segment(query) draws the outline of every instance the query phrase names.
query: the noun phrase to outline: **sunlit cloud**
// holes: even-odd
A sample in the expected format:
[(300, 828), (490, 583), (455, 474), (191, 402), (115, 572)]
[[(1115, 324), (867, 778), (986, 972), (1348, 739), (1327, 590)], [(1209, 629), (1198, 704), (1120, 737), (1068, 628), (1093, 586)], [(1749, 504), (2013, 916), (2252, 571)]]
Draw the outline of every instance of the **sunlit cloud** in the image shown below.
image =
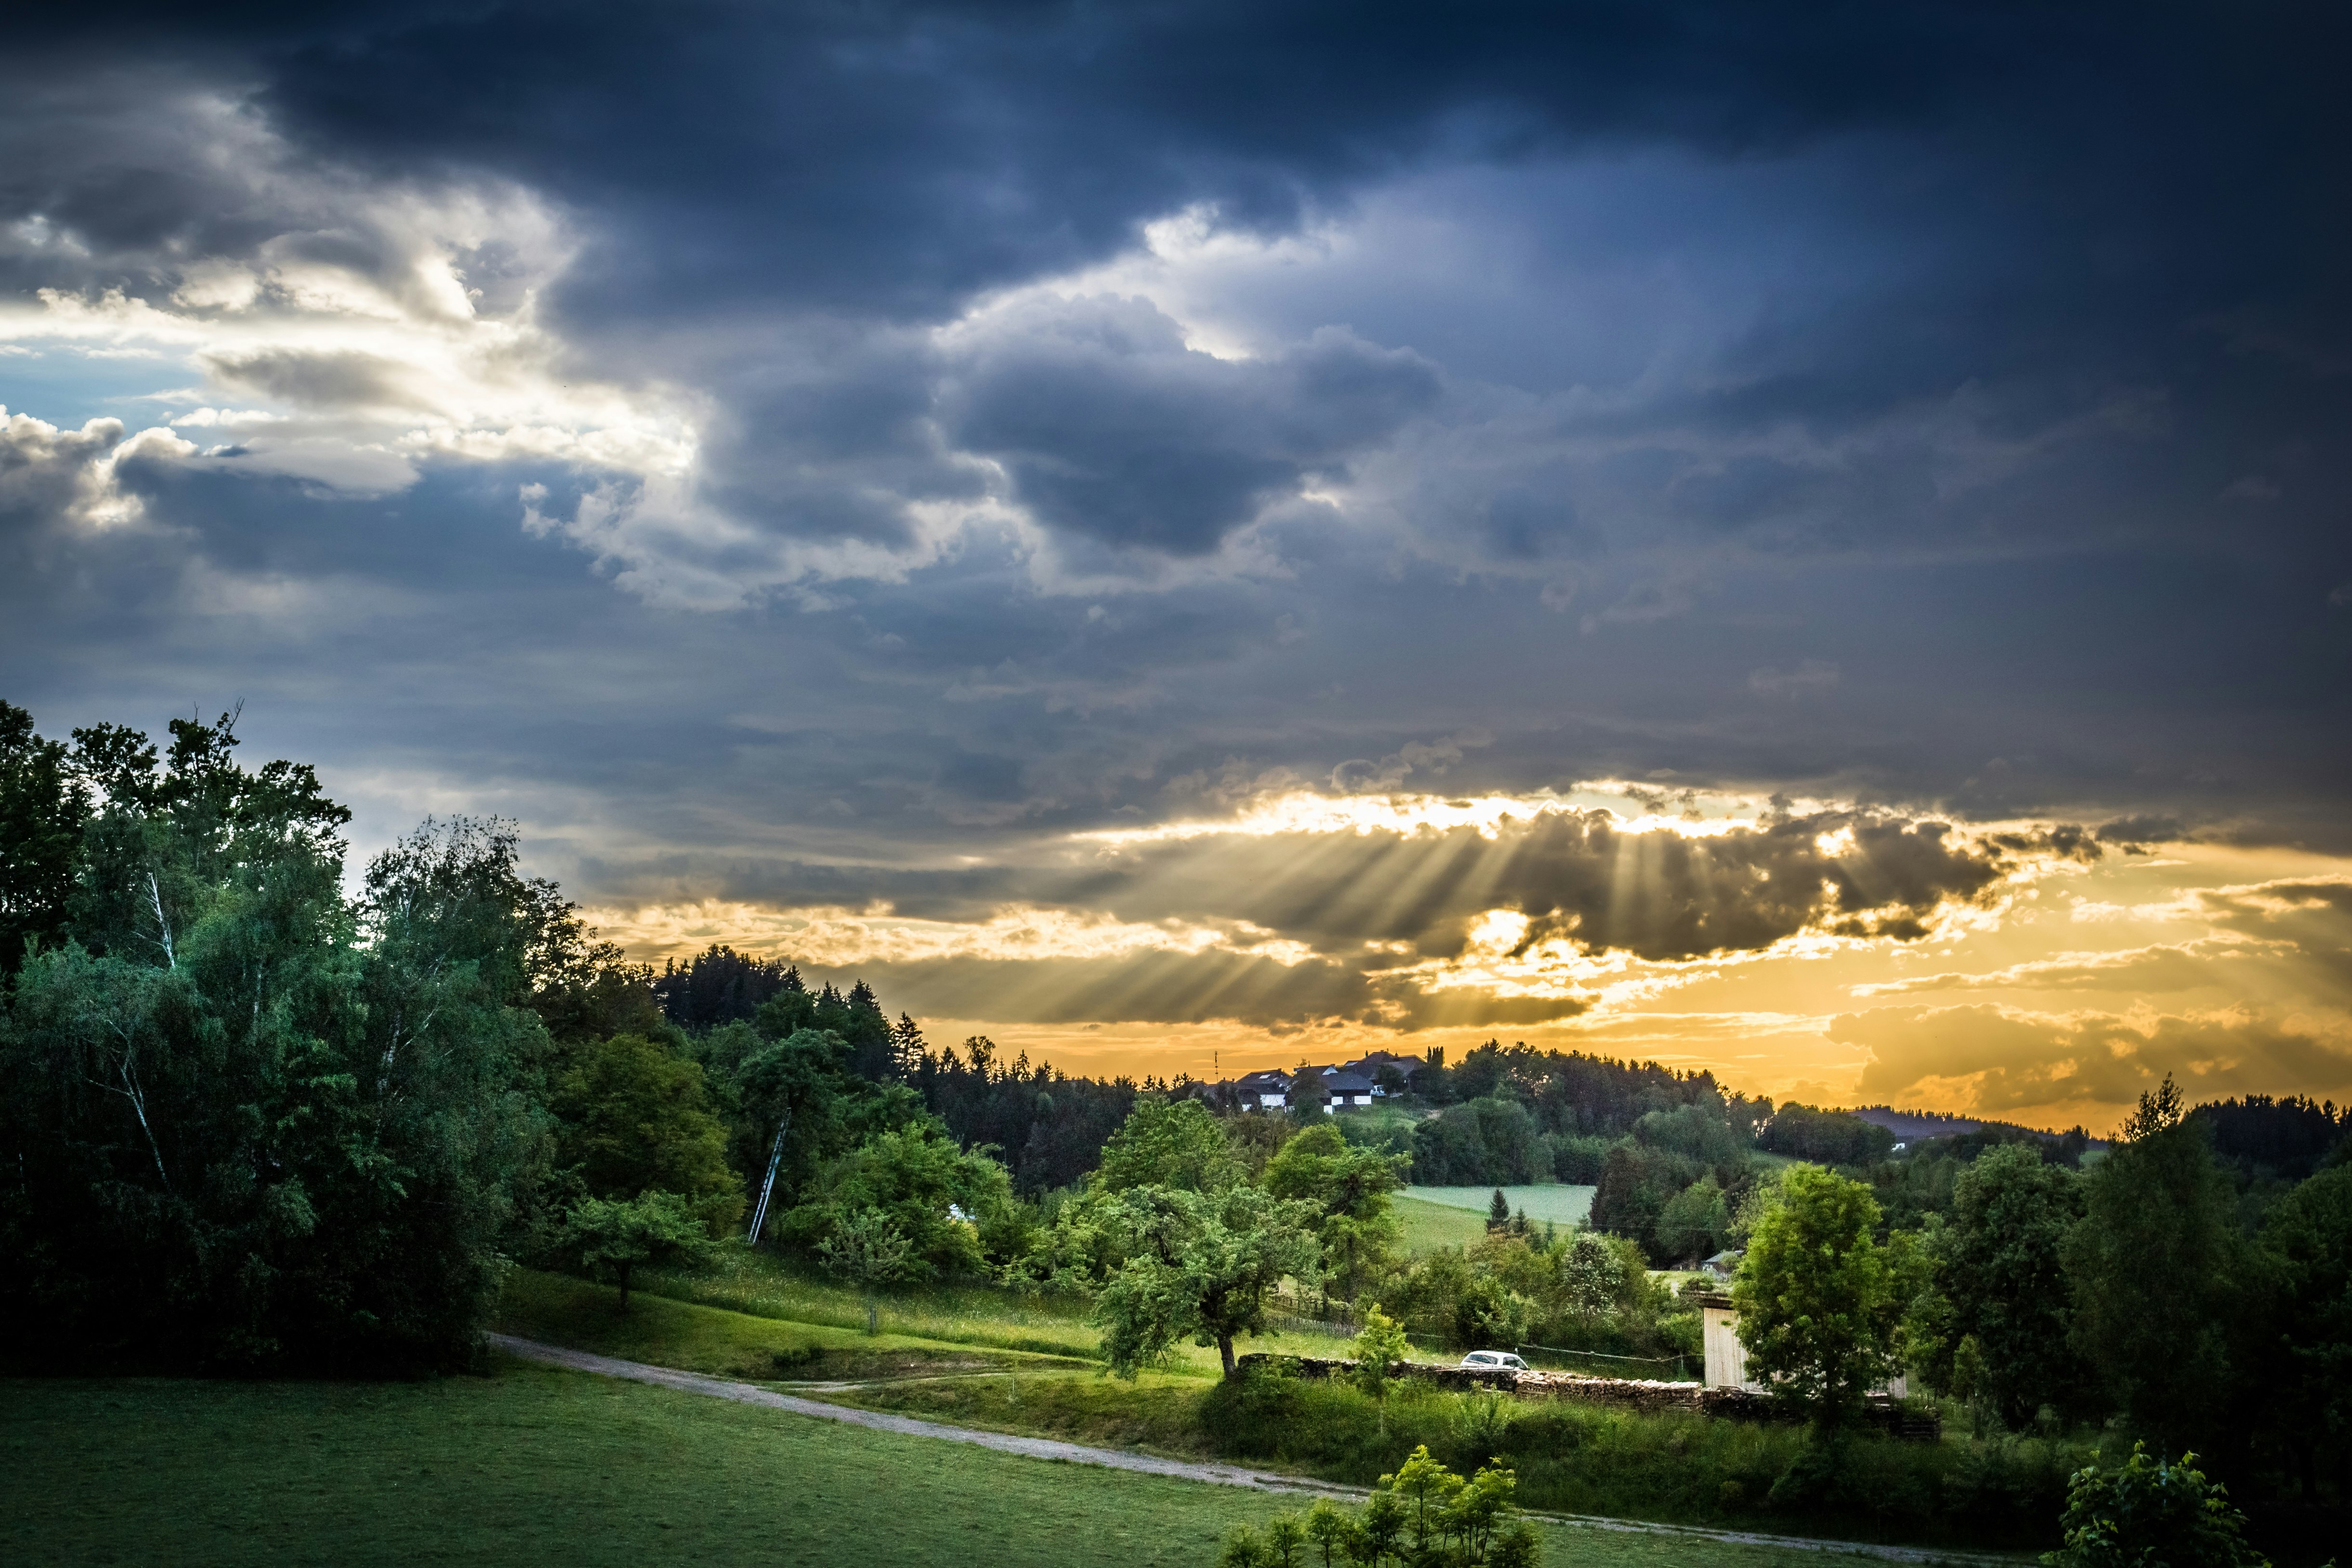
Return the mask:
[(822, 968), (848, 968), (877, 963), (902, 965), (971, 958), (1003, 963), (1118, 958), (1147, 952), (1187, 955), (1221, 952), (1292, 966), (1314, 958), (1313, 950), (1244, 921), (1200, 925), (1173, 920), (1146, 925), (1056, 909), (1007, 908), (977, 921), (953, 922), (907, 917), (887, 912), (824, 907), (777, 910), (709, 901), (691, 904), (591, 910), (589, 915), (607, 935), (645, 958), (687, 957), (712, 942), (724, 942)]
[[(1561, 792), (1541, 790), (1524, 795), (1328, 794), (1297, 788), (1255, 800), (1230, 817), (1169, 821), (1139, 828), (1102, 830), (1080, 835), (1087, 841), (1112, 844), (1153, 843), (1217, 836), (1267, 837), (1291, 835), (1443, 832), (1466, 828), (1491, 841), (1513, 825), (1562, 813), (1609, 812), (1622, 834), (1665, 832), (1686, 838), (1709, 838), (1756, 827), (1762, 819), (1759, 803), (1750, 798), (1693, 790), (1671, 798), (1683, 810), (1671, 814), (1656, 809), (1664, 795), (1603, 779)], [(1825, 802), (1787, 803), (1790, 810), (1820, 810)]]
[(2211, 967), (2218, 962), (2262, 957), (2286, 958), (2301, 951), (2291, 942), (2267, 942), (2225, 934), (2176, 945), (2146, 946), (2108, 952), (2070, 952), (1985, 972), (1948, 972), (1850, 987), (1853, 995), (1869, 997), (1946, 990), (2038, 989), (2165, 990), (2228, 984), (2230, 979)]

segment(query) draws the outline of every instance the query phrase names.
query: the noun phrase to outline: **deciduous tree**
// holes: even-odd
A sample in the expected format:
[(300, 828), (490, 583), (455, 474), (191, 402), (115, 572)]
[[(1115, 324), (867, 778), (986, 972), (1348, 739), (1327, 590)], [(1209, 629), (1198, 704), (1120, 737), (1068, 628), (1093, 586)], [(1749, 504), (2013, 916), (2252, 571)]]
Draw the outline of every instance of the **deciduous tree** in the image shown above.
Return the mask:
[(16, 972), (30, 944), (53, 943), (62, 935), (74, 886), (75, 864), (90, 804), (88, 788), (70, 768), (66, 744), (38, 737), (30, 713), (0, 700), (0, 983)]
[(0, 1273), (0, 1330), (75, 1347), (78, 1354), (184, 1365), (375, 1367), (453, 1362), (467, 1354), (540, 1166), (543, 1126), (531, 1092), (545, 1033), (503, 988), (509, 956), (499, 935), (477, 939), (437, 894), (400, 914), (384, 902), (401, 874), (375, 873), (356, 907), (344, 894), (340, 830), (348, 818), (305, 767), (277, 761), (249, 771), (236, 763), (232, 715), (214, 723), (177, 720), (163, 755), (136, 732), (105, 725), (78, 733), (73, 764), (101, 800), (83, 836), (67, 939), (26, 965), (0, 1037), (0, 1161), (13, 1182), (0, 1246), (19, 1266)]
[(878, 1333), (878, 1293), (883, 1287), (909, 1279), (923, 1267), (916, 1256), (914, 1246), (886, 1211), (872, 1207), (847, 1210), (840, 1214), (817, 1249), (828, 1270), (859, 1289), (866, 1309), (868, 1335)]
[(1402, 1185), (1407, 1158), (1349, 1145), (1328, 1121), (1299, 1131), (1284, 1145), (1263, 1172), (1264, 1186), (1276, 1197), (1311, 1202), (1321, 1215), (1317, 1230), (1325, 1262), (1340, 1298), (1351, 1301), (1363, 1283), (1385, 1272), (1400, 1232), (1388, 1196)]
[(744, 1202), (741, 1180), (725, 1161), (726, 1128), (710, 1113), (700, 1065), (641, 1035), (624, 1034), (583, 1047), (576, 1064), (558, 1084), (552, 1105), (558, 1123), (557, 1160), (590, 1197), (625, 1200), (650, 1190), (677, 1194), (716, 1235), (740, 1217)]
[(1355, 1377), (1358, 1385), (1376, 1400), (1381, 1431), (1385, 1432), (1385, 1398), (1398, 1364), (1406, 1359), (1411, 1347), (1402, 1324), (1383, 1313), (1378, 1303), (1370, 1303), (1364, 1312), (1361, 1329), (1350, 1347), (1357, 1363)]
[(1898, 1330), (1924, 1276), (1922, 1263), (1901, 1232), (1882, 1248), (1873, 1237), (1881, 1214), (1865, 1186), (1815, 1166), (1795, 1166), (1783, 1178), (1780, 1201), (1759, 1222), (1735, 1281), (1733, 1294), (1750, 1373), (1809, 1415), (1820, 1433), (1833, 1434), (1851, 1419), (1867, 1391), (1899, 1370)]
[(1991, 1149), (1963, 1169), (1955, 1185), (1952, 1212), (1926, 1243), (1935, 1281), (1936, 1340), (1926, 1359), (1931, 1386), (1983, 1399), (2012, 1431), (2026, 1428), (2044, 1404), (2073, 1415), (2083, 1411), (2090, 1396), (2087, 1370), (2067, 1339), (2074, 1314), (2073, 1289), (2062, 1261), (2068, 1232), (2083, 1212), (2080, 1179), (2064, 1166), (2045, 1164), (2033, 1147), (2011, 1145)]
[(1104, 1350), (1114, 1372), (1129, 1378), (1182, 1338), (1217, 1346), (1225, 1375), (1234, 1375), (1235, 1336), (1263, 1332), (1266, 1295), (1286, 1276), (1311, 1282), (1320, 1263), (1311, 1205), (1275, 1198), (1259, 1187), (1238, 1186), (1206, 1195), (1174, 1186), (1139, 1186), (1122, 1193), (1104, 1212), (1103, 1222), (1116, 1236), (1127, 1259), (1097, 1295), (1094, 1320), (1105, 1328)]
[(627, 1312), (634, 1268), (706, 1261), (714, 1247), (708, 1225), (678, 1193), (649, 1191), (629, 1199), (585, 1198), (572, 1210), (562, 1231), (561, 1246), (590, 1273), (616, 1281), (620, 1310)]
[(2233, 1322), (2246, 1281), (2247, 1249), (2235, 1223), (2234, 1202), (2213, 1161), (2200, 1127), (2184, 1122), (2183, 1099), (2168, 1076), (2158, 1090), (2143, 1094), (2119, 1141), (2085, 1177), (2085, 1214), (2069, 1232), (2063, 1250), (2065, 1272), (2078, 1305), (2071, 1338), (2138, 1430), (2176, 1451), (2216, 1437), (2231, 1396)]
[(1223, 1129), (1199, 1101), (1139, 1097), (1125, 1123), (1106, 1145), (1091, 1185), (1100, 1192), (1119, 1193), (1149, 1186), (1203, 1194), (1221, 1192), (1240, 1179), (1242, 1171)]

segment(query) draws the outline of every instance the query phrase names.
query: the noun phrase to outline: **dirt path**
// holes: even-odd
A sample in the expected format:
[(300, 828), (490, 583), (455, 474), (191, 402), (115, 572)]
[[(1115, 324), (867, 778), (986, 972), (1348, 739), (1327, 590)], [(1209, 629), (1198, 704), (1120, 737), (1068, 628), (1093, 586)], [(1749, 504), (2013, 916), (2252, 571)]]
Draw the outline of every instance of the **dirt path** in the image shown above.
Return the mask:
[[(750, 1384), (610, 1357), (493, 1333), (486, 1337), (491, 1345), (517, 1358), (902, 1435), (959, 1442), (1019, 1456), (1076, 1463), (1271, 1492), (1359, 1500), (1367, 1495), (1366, 1489), (1321, 1482), (1309, 1478), (970, 1428), (825, 1403)], [(1719, 1542), (1854, 1555), (1897, 1563), (1979, 1564), (2019, 1568), (2022, 1559), (1991, 1554), (1802, 1538), (1589, 1516), (1529, 1513), (1528, 1517), (1569, 1525), (1617, 1531), (1686, 1537)]]

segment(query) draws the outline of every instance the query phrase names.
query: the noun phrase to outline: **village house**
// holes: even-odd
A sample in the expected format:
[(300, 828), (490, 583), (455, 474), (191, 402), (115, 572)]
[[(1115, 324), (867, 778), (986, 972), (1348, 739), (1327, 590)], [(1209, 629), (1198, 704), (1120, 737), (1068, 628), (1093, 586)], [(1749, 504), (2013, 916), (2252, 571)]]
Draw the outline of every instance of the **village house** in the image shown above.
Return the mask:
[(1245, 1074), (1236, 1081), (1234, 1087), (1242, 1105), (1251, 1109), (1277, 1110), (1287, 1107), (1290, 1076), (1278, 1070), (1263, 1070)]
[[(1375, 1098), (1383, 1098), (1410, 1091), (1416, 1075), (1426, 1068), (1427, 1063), (1418, 1056), (1375, 1051), (1349, 1062), (1341, 1063), (1338, 1071), (1355, 1073), (1372, 1083), (1371, 1094)], [(1387, 1075), (1392, 1086), (1383, 1084), (1383, 1069), (1390, 1070)]]

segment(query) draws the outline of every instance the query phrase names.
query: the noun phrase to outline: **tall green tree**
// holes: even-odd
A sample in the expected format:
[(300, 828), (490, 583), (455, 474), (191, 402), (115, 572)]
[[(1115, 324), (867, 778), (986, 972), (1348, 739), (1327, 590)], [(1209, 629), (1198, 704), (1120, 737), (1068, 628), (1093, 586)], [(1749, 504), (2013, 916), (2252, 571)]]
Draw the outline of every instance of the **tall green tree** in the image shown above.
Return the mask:
[(54, 944), (65, 927), (83, 827), (91, 807), (88, 788), (70, 768), (67, 746), (37, 736), (30, 713), (0, 700), (0, 983), (19, 968), (29, 944)]
[(813, 1186), (804, 1203), (784, 1217), (779, 1233), (796, 1245), (819, 1248), (856, 1215), (880, 1213), (908, 1243), (910, 1278), (980, 1273), (987, 1265), (990, 1241), (1005, 1242), (1005, 1225), (1015, 1209), (1007, 1172), (988, 1150), (962, 1150), (935, 1119), (925, 1116), (903, 1127), (879, 1132), (830, 1164)]
[(1678, 1262), (1700, 1260), (1721, 1249), (1731, 1225), (1731, 1215), (1724, 1191), (1709, 1173), (1669, 1199), (1660, 1211), (1654, 1231), (1661, 1256)]
[(1113, 1198), (1103, 1217), (1127, 1257), (1097, 1293), (1093, 1320), (1105, 1328), (1103, 1347), (1113, 1372), (1129, 1378), (1182, 1338), (1218, 1348), (1225, 1375), (1234, 1374), (1234, 1338), (1264, 1332), (1265, 1298), (1286, 1276), (1311, 1283), (1320, 1263), (1311, 1204), (1276, 1198), (1260, 1188), (1236, 1186), (1211, 1195), (1171, 1186), (1137, 1186)]
[(2237, 1227), (2234, 1197), (2216, 1166), (2200, 1126), (2185, 1122), (2183, 1099), (2168, 1076), (2158, 1090), (2143, 1093), (2119, 1140), (2086, 1176), (2084, 1216), (2069, 1232), (2063, 1249), (2065, 1274), (2078, 1305), (2070, 1339), (2137, 1429), (2172, 1451), (2211, 1444), (2224, 1430), (2233, 1393), (2233, 1332), (2247, 1302), (2249, 1249)]
[(2352, 1454), (2352, 1163), (2341, 1163), (2302, 1182), (2266, 1216), (2260, 1241), (2277, 1285), (2260, 1375), (2271, 1399), (2263, 1428), (2292, 1458), (2305, 1499), (2315, 1499), (2319, 1490), (2318, 1455), (2332, 1448), (2339, 1465)]
[(1262, 1173), (1263, 1185), (1276, 1197), (1311, 1202), (1320, 1213), (1318, 1233), (1325, 1265), (1341, 1299), (1352, 1301), (1360, 1288), (1383, 1274), (1393, 1259), (1401, 1228), (1391, 1211), (1390, 1195), (1402, 1185), (1409, 1157), (1349, 1145), (1328, 1120), (1299, 1131), (1284, 1145)]
[[(322, 794), (310, 768), (278, 761), (247, 772), (234, 758), (233, 715), (213, 724), (176, 720), (163, 755), (139, 733), (107, 725), (77, 733), (74, 765), (101, 802), (84, 833), (67, 940), (26, 965), (0, 1035), (0, 1165), (13, 1178), (5, 1210), (14, 1269), (0, 1272), (0, 1331), (104, 1357), (187, 1365), (362, 1367), (454, 1360), (467, 1354), (537, 1169), (543, 1137), (530, 1078), (544, 1033), (488, 979), (501, 956), (457, 939), (431, 908), (404, 918), (398, 938), (376, 893), (356, 905), (344, 897), (340, 829), (349, 814)], [(415, 1004), (404, 1013), (374, 1003), (392, 996)]]
[[(1925, 1369), (1932, 1387), (1958, 1393), (1962, 1381), (2012, 1430), (2025, 1429), (2045, 1404), (2071, 1416), (2084, 1413), (2093, 1396), (2088, 1370), (2068, 1340), (2074, 1315), (2074, 1289), (2063, 1264), (2067, 1237), (2083, 1212), (2082, 1183), (2074, 1171), (2044, 1162), (2033, 1147), (2011, 1144), (1990, 1151), (1964, 1168), (1956, 1181), (1951, 1213), (1925, 1245), (1933, 1272), (1937, 1336)], [(1972, 1338), (1976, 1347), (1962, 1359), (1961, 1345)]]
[(1579, 1228), (1546, 1254), (1556, 1270), (1554, 1291), (1562, 1307), (1575, 1317), (1579, 1326), (1589, 1335), (1607, 1312), (1633, 1300), (1647, 1277), (1638, 1249), (1622, 1239), (1613, 1241), (1590, 1229)]
[(924, 1267), (908, 1238), (885, 1211), (876, 1207), (845, 1211), (817, 1248), (826, 1270), (859, 1290), (866, 1308), (868, 1335), (878, 1334), (878, 1292), (888, 1285), (916, 1277)]
[(1851, 1423), (1868, 1391), (1900, 1370), (1899, 1329), (1924, 1278), (1924, 1268), (1907, 1236), (1898, 1233), (1884, 1247), (1874, 1239), (1881, 1212), (1867, 1186), (1813, 1166), (1790, 1167), (1781, 1184), (1780, 1200), (1758, 1224), (1734, 1281), (1733, 1295), (1750, 1373), (1806, 1413), (1820, 1434), (1834, 1434)]
[(726, 1130), (709, 1112), (700, 1064), (676, 1055), (663, 1044), (638, 1035), (619, 1035), (583, 1048), (575, 1064), (558, 1083), (553, 1099), (557, 1163), (590, 1198), (629, 1199), (653, 1190), (677, 1194), (714, 1235), (733, 1223), (744, 1207), (742, 1183), (725, 1160)]

